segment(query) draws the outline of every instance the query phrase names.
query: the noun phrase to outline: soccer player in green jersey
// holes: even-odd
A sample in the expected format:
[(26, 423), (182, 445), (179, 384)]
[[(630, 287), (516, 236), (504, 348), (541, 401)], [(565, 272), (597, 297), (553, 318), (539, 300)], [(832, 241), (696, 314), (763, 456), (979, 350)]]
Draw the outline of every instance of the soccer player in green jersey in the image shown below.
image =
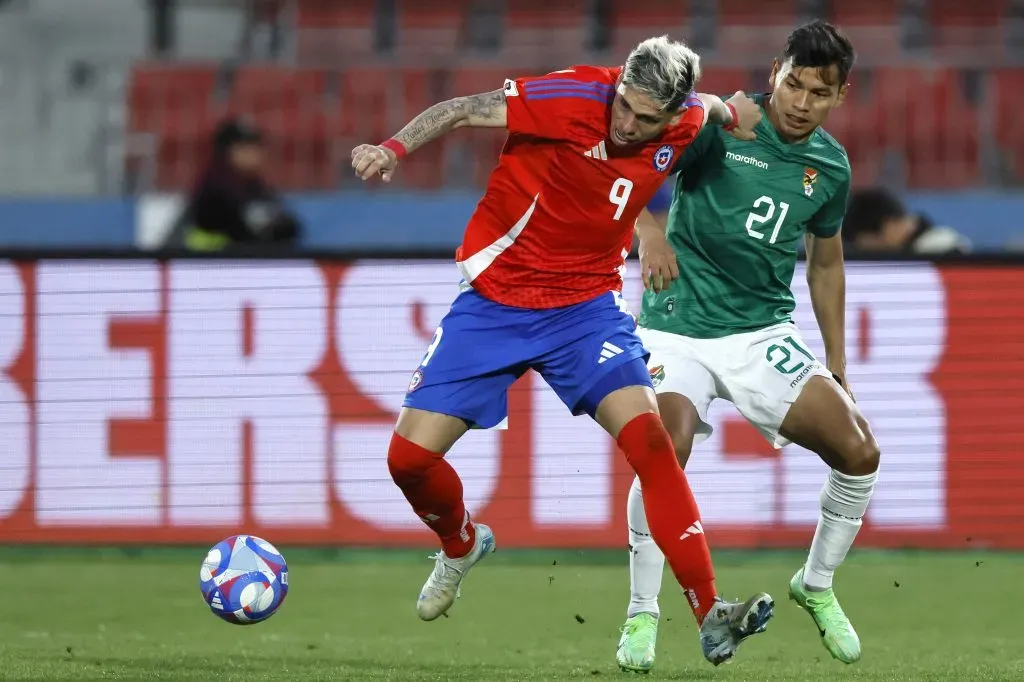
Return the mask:
[[(753, 141), (736, 140), (715, 127), (706, 127), (681, 157), (666, 231), (648, 213), (637, 222), (645, 291), (640, 319), (640, 335), (651, 356), (649, 364), (662, 418), (684, 465), (693, 444), (711, 434), (706, 411), (715, 398), (727, 399), (778, 449), (791, 441), (817, 453), (832, 469), (820, 495), (821, 511), (808, 559), (790, 580), (790, 596), (812, 617), (829, 652), (844, 663), (856, 662), (861, 656), (860, 640), (832, 591), (833, 575), (855, 540), (874, 487), (880, 449), (845, 383), (845, 284), (840, 230), (849, 190), (851, 172), (846, 152), (821, 126), (844, 98), (855, 54), (848, 39), (832, 24), (816, 22), (797, 28), (788, 38), (782, 59), (775, 61), (770, 78), (772, 93), (755, 97), (764, 110)], [(616, 657), (624, 670), (648, 671), (653, 664), (659, 611), (657, 599), (665, 560), (650, 537), (638, 481), (634, 481), (628, 500), (632, 596)], [(790, 317), (795, 305), (791, 287), (800, 239), (806, 239), (810, 294), (827, 353), (824, 365), (811, 354)]]

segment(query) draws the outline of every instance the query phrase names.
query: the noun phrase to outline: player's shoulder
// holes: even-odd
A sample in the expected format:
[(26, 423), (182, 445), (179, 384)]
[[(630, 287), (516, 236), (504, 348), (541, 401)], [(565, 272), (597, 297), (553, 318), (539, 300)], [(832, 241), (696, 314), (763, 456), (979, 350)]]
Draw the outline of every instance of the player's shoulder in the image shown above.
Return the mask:
[(612, 67), (591, 65), (573, 65), (567, 69), (553, 73), (567, 75), (576, 80), (602, 83), (602, 84), (614, 86), (617, 82), (622, 70), (621, 66)]
[(587, 65), (573, 65), (566, 68), (553, 71), (540, 75), (528, 76), (520, 79), (526, 81), (546, 81), (556, 83), (568, 83), (572, 82), (600, 84), (610, 89), (617, 83), (622, 67), (607, 67)]
[(848, 154), (844, 147), (827, 131), (823, 128), (819, 127), (815, 132), (811, 141), (814, 152), (818, 155), (828, 160), (837, 167), (838, 170), (845, 171), (848, 175), (851, 170)]

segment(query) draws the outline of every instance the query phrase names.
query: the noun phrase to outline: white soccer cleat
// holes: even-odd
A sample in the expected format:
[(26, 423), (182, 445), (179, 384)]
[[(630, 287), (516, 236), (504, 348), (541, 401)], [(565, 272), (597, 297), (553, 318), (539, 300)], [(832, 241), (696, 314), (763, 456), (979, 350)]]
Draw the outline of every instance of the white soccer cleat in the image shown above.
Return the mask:
[(462, 581), (473, 566), (495, 550), (494, 534), (489, 527), (483, 524), (475, 524), (476, 537), (473, 548), (465, 557), (449, 558), (442, 551), (430, 557), (435, 559), (435, 567), (422, 588), (417, 601), (417, 613), (422, 620), (431, 621), (446, 613), (460, 595), (459, 588)]
[(764, 632), (768, 623), (774, 612), (774, 602), (769, 594), (761, 593), (752, 597), (744, 603), (717, 601), (701, 625), (699, 636), (703, 654), (707, 660), (716, 666), (728, 661), (733, 657), (741, 642), (751, 635)]

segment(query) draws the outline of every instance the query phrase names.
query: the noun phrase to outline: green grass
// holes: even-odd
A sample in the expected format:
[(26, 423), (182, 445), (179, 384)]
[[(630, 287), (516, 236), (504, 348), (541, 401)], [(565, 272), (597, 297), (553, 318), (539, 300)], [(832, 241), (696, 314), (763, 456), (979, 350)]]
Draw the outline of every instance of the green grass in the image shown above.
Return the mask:
[(214, 617), (202, 602), (197, 587), (198, 565), (205, 551), (15, 550), (0, 550), (0, 565), (7, 590), (0, 605), (0, 679), (67, 680), (402, 680), (472, 680), (476, 681), (589, 679), (734, 680), (958, 680), (1024, 680), (1024, 621), (1021, 616), (1024, 556), (1004, 554), (856, 553), (841, 571), (836, 589), (862, 637), (864, 660), (850, 667), (829, 658), (809, 618), (786, 600), (786, 584), (802, 556), (790, 553), (718, 553), (719, 586), (728, 597), (764, 589), (774, 594), (779, 606), (767, 633), (746, 643), (734, 663), (715, 669), (700, 657), (694, 623), (679, 591), (666, 581), (657, 666), (649, 679), (620, 674), (614, 663), (614, 649), (628, 594), (625, 551), (598, 555), (567, 552), (497, 554), (471, 575), (450, 617), (429, 624), (418, 621), (413, 606), (417, 591), (432, 566), (422, 553), (289, 551), (291, 593), (279, 614), (254, 627), (231, 626)]

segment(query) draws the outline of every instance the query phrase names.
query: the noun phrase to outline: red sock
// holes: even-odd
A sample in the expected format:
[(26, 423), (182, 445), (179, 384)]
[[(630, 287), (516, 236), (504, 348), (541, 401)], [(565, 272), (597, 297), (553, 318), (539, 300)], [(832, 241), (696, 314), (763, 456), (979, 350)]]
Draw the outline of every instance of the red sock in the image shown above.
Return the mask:
[(677, 461), (670, 437), (658, 416), (647, 412), (635, 418), (622, 429), (618, 437), (618, 445), (639, 477), (647, 520), (654, 540), (665, 556), (677, 580), (684, 590), (698, 623), (702, 623), (717, 596), (712, 560), (700, 520), (698, 508), (684, 474)]
[(464, 506), (462, 483), (453, 467), (445, 461), (442, 454), (429, 451), (395, 433), (392, 438), (388, 453), (388, 466), (394, 482), (398, 485), (416, 513), (440, 538), (445, 555), (451, 558), (463, 557), (472, 549), (475, 539), (475, 529)]

